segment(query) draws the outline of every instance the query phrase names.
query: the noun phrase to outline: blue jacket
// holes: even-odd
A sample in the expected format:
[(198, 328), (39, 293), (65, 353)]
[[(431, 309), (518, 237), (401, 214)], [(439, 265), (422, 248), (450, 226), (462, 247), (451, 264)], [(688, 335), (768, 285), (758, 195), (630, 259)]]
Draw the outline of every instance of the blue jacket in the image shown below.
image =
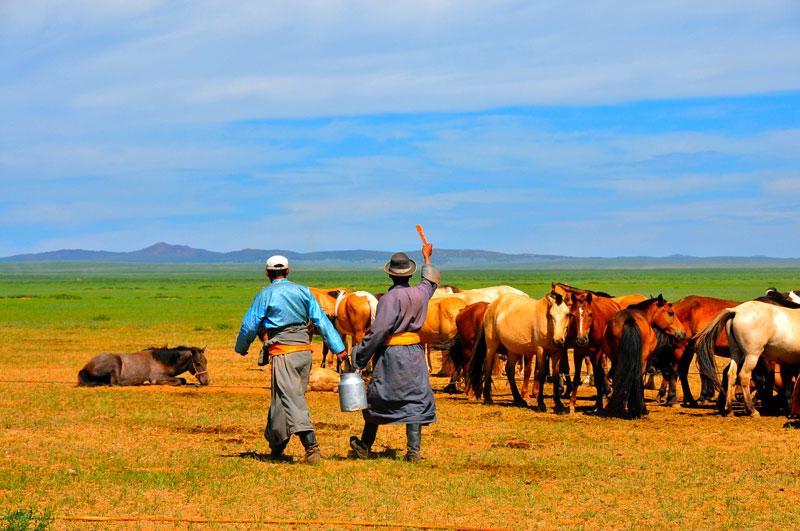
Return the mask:
[(275, 280), (257, 294), (250, 308), (244, 317), (236, 342), (235, 351), (240, 354), (246, 354), (250, 345), (257, 336), (259, 326), (263, 323), (268, 335), (272, 338), (271, 330), (283, 328), (287, 326), (305, 324), (310, 320), (320, 332), (324, 341), (335, 354), (345, 349), (339, 335), (307, 287), (294, 283), (285, 278)]

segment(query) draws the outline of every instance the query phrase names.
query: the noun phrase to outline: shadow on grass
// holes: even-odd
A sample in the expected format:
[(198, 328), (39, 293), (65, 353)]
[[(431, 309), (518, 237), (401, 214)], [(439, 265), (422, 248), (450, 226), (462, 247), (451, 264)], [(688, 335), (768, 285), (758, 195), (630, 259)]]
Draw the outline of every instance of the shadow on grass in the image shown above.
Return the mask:
[[(254, 451), (249, 451), (230, 454), (221, 454), (220, 457), (225, 458), (230, 458), (249, 459), (261, 462), (294, 464), (301, 462), (299, 458), (296, 460), (291, 456), (285, 455), (278, 459), (272, 459), (269, 453), (261, 453)], [(371, 452), (369, 460), (380, 459), (384, 459), (397, 460), (403, 456), (399, 450), (385, 447), (381, 452)], [(358, 459), (354, 451), (350, 450), (347, 456), (327, 456), (323, 455), (321, 459), (332, 461), (357, 461)]]

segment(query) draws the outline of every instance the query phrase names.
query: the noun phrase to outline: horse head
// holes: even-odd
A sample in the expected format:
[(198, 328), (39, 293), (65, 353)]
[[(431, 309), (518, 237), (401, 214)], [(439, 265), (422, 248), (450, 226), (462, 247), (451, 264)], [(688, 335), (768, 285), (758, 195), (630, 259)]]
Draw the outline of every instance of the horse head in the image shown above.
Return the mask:
[(589, 341), (589, 335), (593, 323), (592, 302), (592, 293), (588, 292), (584, 294), (574, 294), (572, 298), (572, 303), (570, 306), (570, 314), (575, 323), (576, 339), (576, 345), (580, 347), (584, 347), (588, 345)]
[(208, 385), (210, 381), (207, 368), (207, 361), (205, 354), (206, 346), (201, 348), (197, 347), (191, 347), (191, 362), (189, 368), (190, 372), (195, 375), (201, 385)]
[(686, 331), (679, 319), (675, 315), (670, 303), (663, 299), (660, 293), (655, 303), (655, 313), (652, 322), (653, 326), (658, 328), (666, 334), (672, 336), (678, 342), (683, 341), (686, 337)]
[(559, 293), (550, 292), (546, 297), (548, 304), (548, 317), (552, 320), (553, 326), (553, 340), (556, 346), (562, 347), (565, 343), (569, 331), (570, 319), (570, 307), (566, 304), (564, 296)]

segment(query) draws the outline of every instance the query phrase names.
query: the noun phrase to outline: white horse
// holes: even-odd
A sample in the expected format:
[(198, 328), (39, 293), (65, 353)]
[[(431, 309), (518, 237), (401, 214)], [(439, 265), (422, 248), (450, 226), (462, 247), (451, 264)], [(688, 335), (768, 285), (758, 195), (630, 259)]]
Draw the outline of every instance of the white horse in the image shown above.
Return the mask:
[[(751, 374), (761, 356), (783, 365), (800, 363), (800, 309), (792, 309), (756, 301), (750, 301), (732, 308), (722, 310), (697, 336), (696, 349), (702, 372), (707, 373), (716, 388), (721, 389), (716, 373), (713, 369), (713, 346), (724, 327), (726, 329), (731, 357), (731, 362), (728, 372), (728, 386), (724, 414), (730, 413), (736, 380), (737, 368), (741, 367), (739, 374), (747, 411), (753, 417), (760, 417), (759, 412), (754, 407), (750, 391)], [(795, 385), (792, 408), (793, 414), (800, 406), (800, 385)], [(711, 371), (703, 370), (703, 366), (712, 367)]]

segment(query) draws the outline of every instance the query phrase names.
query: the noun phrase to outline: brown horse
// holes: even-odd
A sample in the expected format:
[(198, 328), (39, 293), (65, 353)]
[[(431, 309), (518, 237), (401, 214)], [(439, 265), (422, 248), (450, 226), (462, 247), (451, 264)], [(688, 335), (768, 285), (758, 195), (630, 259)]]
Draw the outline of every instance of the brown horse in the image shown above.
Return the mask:
[[(664, 375), (664, 381), (668, 383), (667, 401), (668, 405), (677, 405), (677, 378), (680, 378), (683, 395), (683, 402), (691, 406), (697, 406), (698, 402), (694, 400), (688, 381), (688, 374), (695, 351), (695, 343), (694, 338), (721, 310), (737, 306), (739, 302), (702, 296), (690, 295), (671, 304), (674, 312), (686, 331), (686, 337), (683, 341), (673, 342), (671, 353), (666, 361), (670, 365), (662, 371)], [(716, 356), (729, 357), (727, 335), (723, 333), (718, 338), (714, 349)], [(704, 384), (699, 399), (701, 403), (710, 398), (709, 391), (713, 396), (713, 390)], [(663, 396), (661, 390), (658, 395)]]
[(426, 346), (429, 374), (432, 370), (430, 349), (445, 350), (447, 346), (455, 337), (457, 333), (456, 318), (460, 311), (470, 304), (461, 297), (442, 297), (429, 300), (426, 318), (419, 332), (420, 340)]
[(578, 345), (576, 334), (575, 345), (570, 346), (573, 350), (573, 358), (574, 372), (570, 400), (570, 413), (575, 411), (582, 366), (585, 359), (588, 358), (593, 369), (595, 386), (597, 391), (596, 404), (597, 412), (603, 409), (603, 398), (607, 385), (603, 363), (603, 355), (602, 346), (607, 324), (616, 313), (621, 309), (611, 296), (606, 293), (576, 288), (562, 283), (552, 284), (553, 291), (565, 295), (569, 294), (572, 299), (584, 298), (589, 305), (588, 313), (584, 310), (583, 318), (585, 322), (584, 327), (588, 326), (589, 330), (587, 341), (585, 345)]
[(644, 399), (643, 376), (647, 362), (657, 347), (658, 341), (654, 327), (682, 342), (687, 334), (672, 310), (671, 305), (660, 296), (630, 306), (614, 315), (607, 325), (603, 343), (603, 350), (612, 362), (614, 389), (604, 412), (606, 416), (625, 418), (638, 418), (647, 413)]
[[(369, 330), (374, 319), (378, 302), (376, 297), (372, 294), (364, 291), (358, 291), (340, 295), (335, 306), (335, 316), (334, 325), (339, 333), (343, 336), (348, 335), (352, 337), (351, 345), (359, 344)], [(346, 364), (345, 370), (349, 370), (349, 365)]]
[[(527, 296), (512, 294), (503, 295), (488, 306), (484, 317), (482, 331), (475, 346), (470, 372), (472, 388), (478, 393), (482, 387), (484, 403), (491, 403), (491, 377), (501, 346), (507, 351), (506, 372), (515, 405), (527, 407), (528, 387), (533, 359), (536, 355), (537, 366), (532, 396), (537, 397), (537, 410), (546, 411), (542, 391), (545, 379), (543, 368), (548, 354), (554, 357), (554, 397), (557, 413), (564, 410), (557, 387), (559, 379), (558, 369), (560, 365), (558, 361), (568, 331), (570, 320), (569, 308), (560, 294), (550, 293), (541, 299), (534, 299)], [(514, 376), (515, 365), (523, 358), (527, 362), (524, 370), (523, 395), (519, 393)]]
[[(310, 291), (325, 314), (332, 323), (335, 323), (336, 301), (341, 295), (351, 293), (350, 289), (344, 288), (332, 288), (328, 289), (322, 288), (318, 288), (309, 286)], [(321, 368), (325, 368), (327, 364), (327, 356), (329, 351), (327, 344), (323, 343)], [(346, 348), (347, 345), (345, 335), (340, 336)], [(340, 368), (340, 363), (337, 359), (337, 372)]]
[(632, 295), (627, 295), (612, 297), (613, 300), (619, 305), (621, 309), (625, 309), (631, 306), (645, 301), (648, 298), (640, 294), (630, 294)]
[(476, 397), (469, 383), (469, 379), (465, 377), (469, 372), (473, 349), (478, 336), (483, 326), (483, 318), (490, 303), (481, 301), (469, 305), (458, 313), (456, 321), (457, 334), (449, 344), (448, 349), (443, 352), (442, 358), (443, 368), (445, 372), (451, 379), (444, 392), (456, 392), (456, 382), (464, 376), (466, 393), (470, 397)]
[(180, 346), (173, 348), (151, 348), (135, 353), (111, 353), (96, 355), (78, 372), (78, 386), (116, 385), (123, 386), (151, 384), (185, 385), (187, 380), (176, 376), (187, 371), (195, 375), (201, 385), (208, 385), (209, 381), (205, 348)]

